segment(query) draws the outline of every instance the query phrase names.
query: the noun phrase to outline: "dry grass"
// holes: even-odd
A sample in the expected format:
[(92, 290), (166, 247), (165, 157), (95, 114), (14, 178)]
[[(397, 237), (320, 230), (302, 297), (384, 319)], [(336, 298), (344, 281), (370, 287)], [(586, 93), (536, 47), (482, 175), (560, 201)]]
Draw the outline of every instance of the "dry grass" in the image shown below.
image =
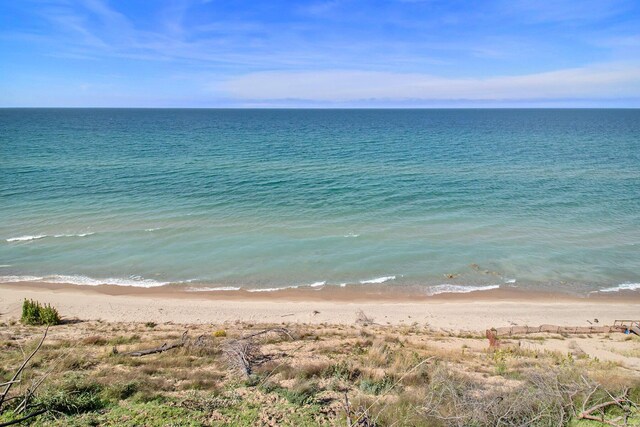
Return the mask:
[[(181, 407), (180, 416), (202, 417), (201, 409), (214, 412), (221, 422), (207, 421), (211, 425), (267, 425), (275, 423), (294, 425), (338, 425), (344, 422), (345, 392), (355, 411), (380, 425), (462, 425), (478, 415), (480, 406), (485, 409), (481, 425), (490, 425), (506, 409), (497, 399), (529, 401), (546, 411), (547, 420), (561, 413), (568, 417), (572, 415), (554, 405), (566, 397), (555, 394), (552, 403), (542, 395), (525, 393), (532, 384), (547, 387), (554, 381), (541, 375), (554, 371), (562, 386), (575, 385), (582, 376), (614, 393), (626, 387), (638, 387), (638, 380), (615, 363), (571, 355), (569, 342), (575, 340), (577, 347), (588, 348), (581, 343), (597, 338), (572, 338), (566, 342), (566, 351), (534, 350), (519, 346), (519, 340), (505, 341), (499, 350), (493, 351), (476, 335), (432, 331), (414, 326), (392, 327), (370, 324), (365, 327), (325, 326), (288, 326), (297, 338), (292, 340), (276, 335), (256, 337), (255, 343), (260, 359), (247, 379), (230, 370), (223, 350), (228, 343), (271, 325), (210, 325), (184, 326), (87, 322), (51, 328), (51, 336), (15, 390), (19, 391), (47, 372), (47, 394), (59, 384), (68, 384), (70, 374), (82, 379), (71, 385), (89, 390), (100, 398), (108, 414), (147, 402), (171, 408)], [(0, 329), (0, 382), (6, 379), (38, 339), (41, 329), (17, 324)], [(122, 352), (154, 347), (180, 339), (185, 328), (189, 330), (189, 339), (184, 347), (143, 357), (126, 356)], [(615, 337), (600, 337), (607, 343), (617, 343), (632, 356), (638, 351), (640, 342)], [(513, 409), (523, 419), (531, 418), (532, 408), (527, 405)], [(537, 345), (557, 345), (557, 340), (534, 339)], [(99, 404), (92, 394), (86, 405)], [(50, 401), (60, 405), (59, 396), (52, 395)], [(457, 402), (454, 396), (467, 396)], [(114, 345), (120, 353), (113, 354)]]

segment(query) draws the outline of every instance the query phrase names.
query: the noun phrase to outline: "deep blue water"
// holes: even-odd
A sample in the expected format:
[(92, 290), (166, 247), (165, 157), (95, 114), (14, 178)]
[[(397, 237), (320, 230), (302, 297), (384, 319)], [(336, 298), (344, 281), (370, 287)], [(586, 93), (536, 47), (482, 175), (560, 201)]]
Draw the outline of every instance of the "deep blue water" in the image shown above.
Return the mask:
[(149, 286), (178, 282), (190, 287), (237, 287), (261, 289), (313, 284), (367, 286), (372, 281), (418, 292), (463, 291), (468, 286), (509, 286), (584, 294), (609, 288), (640, 286), (640, 110), (278, 110), (0, 109), (0, 280), (37, 280)]

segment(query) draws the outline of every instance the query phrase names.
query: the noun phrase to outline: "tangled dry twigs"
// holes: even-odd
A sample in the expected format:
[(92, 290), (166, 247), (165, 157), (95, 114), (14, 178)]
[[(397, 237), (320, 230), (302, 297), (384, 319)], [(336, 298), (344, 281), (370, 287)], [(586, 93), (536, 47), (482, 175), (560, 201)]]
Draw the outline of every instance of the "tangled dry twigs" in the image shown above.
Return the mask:
[(252, 375), (254, 366), (268, 360), (260, 351), (260, 346), (256, 343), (255, 338), (261, 336), (271, 333), (286, 337), (291, 340), (295, 339), (293, 335), (290, 331), (284, 328), (271, 328), (247, 335), (237, 339), (229, 340), (223, 344), (222, 350), (226, 358), (227, 364), (231, 369), (240, 373), (248, 378)]

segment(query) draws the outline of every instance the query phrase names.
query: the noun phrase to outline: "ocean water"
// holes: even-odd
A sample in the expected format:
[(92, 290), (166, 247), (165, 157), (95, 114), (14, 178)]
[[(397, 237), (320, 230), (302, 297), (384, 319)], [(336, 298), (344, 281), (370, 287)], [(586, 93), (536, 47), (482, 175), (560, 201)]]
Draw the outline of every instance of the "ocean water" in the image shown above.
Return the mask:
[(243, 289), (261, 291), (304, 286), (317, 289), (334, 286), (429, 294), (513, 287), (578, 294), (640, 289), (640, 110), (292, 110), (0, 109), (0, 281), (39, 281), (136, 286), (180, 286), (190, 291)]

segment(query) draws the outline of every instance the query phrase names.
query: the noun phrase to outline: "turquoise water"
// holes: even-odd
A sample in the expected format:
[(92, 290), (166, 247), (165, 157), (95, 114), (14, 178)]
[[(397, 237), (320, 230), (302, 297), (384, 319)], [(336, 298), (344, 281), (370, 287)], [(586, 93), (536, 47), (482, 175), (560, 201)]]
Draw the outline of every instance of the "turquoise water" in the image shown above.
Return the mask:
[(640, 287), (640, 110), (170, 110), (102, 109), (0, 109), (0, 281), (38, 280), (56, 282), (150, 286), (173, 284), (191, 289), (222, 288), (268, 289), (307, 285), (376, 287), (421, 293), (460, 292), (500, 286), (584, 294), (594, 291)]

